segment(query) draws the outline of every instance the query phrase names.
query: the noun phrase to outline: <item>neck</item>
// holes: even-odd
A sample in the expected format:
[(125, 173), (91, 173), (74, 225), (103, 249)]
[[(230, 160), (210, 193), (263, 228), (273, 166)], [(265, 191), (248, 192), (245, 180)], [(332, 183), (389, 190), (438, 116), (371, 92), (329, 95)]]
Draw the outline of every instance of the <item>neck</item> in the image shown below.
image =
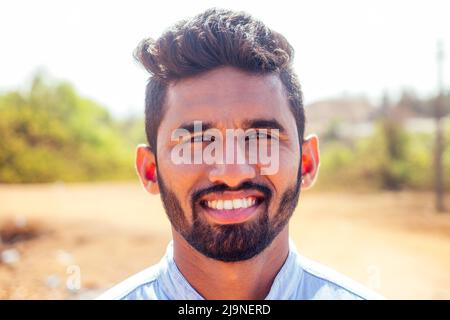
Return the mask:
[(174, 257), (176, 265), (183, 275), (194, 289), (206, 299), (244, 299), (261, 300), (265, 298), (269, 292), (274, 279), (286, 260), (289, 251), (288, 226), (286, 226), (277, 236), (269, 246), (258, 255), (246, 261), (234, 262), (225, 262), (208, 258), (200, 253), (190, 246), (180, 234), (173, 230), (174, 250)]

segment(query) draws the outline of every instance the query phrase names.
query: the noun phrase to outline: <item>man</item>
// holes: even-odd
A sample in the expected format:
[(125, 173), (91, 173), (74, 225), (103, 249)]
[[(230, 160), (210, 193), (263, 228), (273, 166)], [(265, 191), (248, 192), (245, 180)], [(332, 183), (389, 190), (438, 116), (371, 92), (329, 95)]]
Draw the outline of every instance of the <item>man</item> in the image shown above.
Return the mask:
[[(318, 137), (314, 136), (304, 138), (305, 120), (300, 85), (292, 68), (293, 50), (285, 38), (245, 13), (226, 10), (211, 9), (189, 20), (180, 22), (166, 32), (158, 40), (146, 39), (137, 47), (136, 56), (151, 74), (146, 91), (146, 132), (149, 146), (137, 146), (136, 168), (144, 187), (151, 194), (160, 194), (172, 228), (173, 239), (160, 263), (147, 269), (109, 290), (100, 299), (362, 299), (378, 297), (366, 289), (320, 265), (300, 256), (289, 239), (288, 222), (298, 202), (300, 190), (310, 187), (316, 178), (319, 165)], [(236, 132), (245, 132), (235, 148), (233, 143), (239, 136)]]

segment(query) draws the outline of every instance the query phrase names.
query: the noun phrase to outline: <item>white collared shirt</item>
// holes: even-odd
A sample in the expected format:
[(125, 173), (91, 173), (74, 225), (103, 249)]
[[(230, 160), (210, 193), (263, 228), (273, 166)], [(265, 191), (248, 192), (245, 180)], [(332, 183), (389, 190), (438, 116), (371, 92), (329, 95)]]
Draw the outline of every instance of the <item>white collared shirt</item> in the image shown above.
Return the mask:
[[(317, 263), (299, 255), (293, 243), (290, 239), (288, 257), (275, 278), (268, 294), (265, 300), (294, 300), (317, 299), (381, 299), (382, 297), (366, 288), (338, 273)], [(171, 241), (167, 248), (166, 253), (159, 263), (136, 274), (110, 289), (97, 298), (103, 300), (135, 300), (139, 299), (152, 300), (200, 300), (204, 299), (189, 283), (181, 273), (175, 263), (173, 256), (173, 242)]]

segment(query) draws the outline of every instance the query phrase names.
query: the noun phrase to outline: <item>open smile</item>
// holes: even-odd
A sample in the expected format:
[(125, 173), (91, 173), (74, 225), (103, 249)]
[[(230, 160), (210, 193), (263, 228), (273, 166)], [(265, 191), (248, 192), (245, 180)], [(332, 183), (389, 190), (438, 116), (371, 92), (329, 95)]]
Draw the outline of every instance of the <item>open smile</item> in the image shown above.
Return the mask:
[(250, 219), (258, 213), (261, 206), (265, 199), (263, 194), (257, 191), (249, 190), (245, 191), (227, 191), (219, 193), (211, 193), (204, 197), (200, 201), (200, 206), (215, 223), (222, 224), (232, 224), (244, 222)]

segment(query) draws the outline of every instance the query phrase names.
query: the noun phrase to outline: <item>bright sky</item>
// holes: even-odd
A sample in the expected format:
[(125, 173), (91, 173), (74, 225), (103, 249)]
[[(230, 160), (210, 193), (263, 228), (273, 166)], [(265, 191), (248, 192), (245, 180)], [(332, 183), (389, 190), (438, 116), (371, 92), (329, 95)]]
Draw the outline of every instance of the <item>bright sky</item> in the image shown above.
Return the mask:
[(445, 0), (403, 1), (324, 1), (320, 0), (300, 1), (243, 1), (202, 1), (198, 0), (184, 1), (103, 1), (1, 0), (0, 8), (0, 91), (24, 86), (33, 72), (39, 68), (46, 69), (51, 76), (72, 82), (81, 93), (96, 100), (106, 106), (116, 115), (143, 113), (144, 90), (148, 74), (132, 59), (132, 51), (141, 39), (149, 36), (157, 38), (164, 29), (180, 19), (195, 15), (212, 6), (244, 10), (263, 21), (270, 27), (284, 34), (296, 50), (295, 66), (301, 80), (306, 103), (344, 94), (366, 94), (373, 99), (378, 99), (384, 89), (394, 95), (402, 88), (412, 88), (424, 97), (436, 93), (436, 43), (439, 38), (443, 40), (447, 58), (444, 68), (445, 86), (450, 88), (450, 1)]

